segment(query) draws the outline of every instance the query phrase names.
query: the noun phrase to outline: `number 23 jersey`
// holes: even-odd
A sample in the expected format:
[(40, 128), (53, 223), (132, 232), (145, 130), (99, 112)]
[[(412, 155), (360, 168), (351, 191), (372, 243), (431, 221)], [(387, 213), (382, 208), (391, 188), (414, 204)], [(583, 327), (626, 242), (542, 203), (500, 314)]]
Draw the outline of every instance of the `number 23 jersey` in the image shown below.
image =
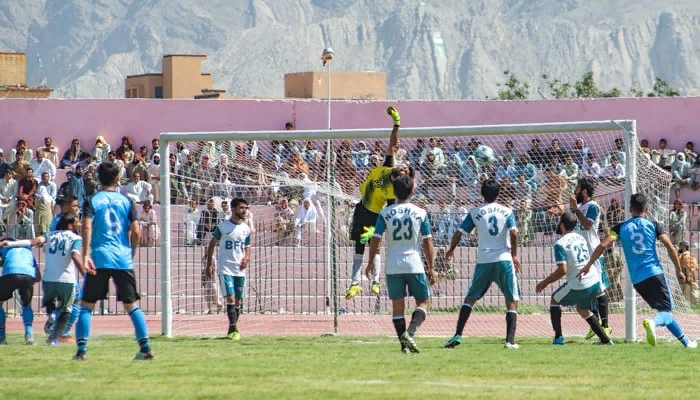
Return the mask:
[(227, 220), (218, 224), (213, 235), (219, 242), (219, 252), (218, 265), (219, 273), (223, 275), (238, 276), (245, 276), (245, 270), (240, 270), (240, 266), (241, 262), (245, 256), (245, 250), (251, 246), (251, 230), (245, 222), (235, 223), (231, 220)]
[(510, 230), (517, 230), (516, 223), (513, 211), (509, 208), (497, 203), (490, 203), (471, 210), (459, 228), (461, 232), (468, 235), (475, 228), (477, 229), (479, 249), (478, 247), (477, 264), (490, 263), (502, 261), (512, 261), (511, 251), (510, 234)]
[(415, 205), (408, 203), (401, 203), (389, 206), (381, 211), (377, 221), (374, 236), (381, 238), (385, 231), (387, 235), (386, 254), (386, 274), (393, 274), (412, 273), (410, 274), (424, 273), (424, 269), (421, 254), (422, 239), (431, 237), (432, 231), (426, 211)]

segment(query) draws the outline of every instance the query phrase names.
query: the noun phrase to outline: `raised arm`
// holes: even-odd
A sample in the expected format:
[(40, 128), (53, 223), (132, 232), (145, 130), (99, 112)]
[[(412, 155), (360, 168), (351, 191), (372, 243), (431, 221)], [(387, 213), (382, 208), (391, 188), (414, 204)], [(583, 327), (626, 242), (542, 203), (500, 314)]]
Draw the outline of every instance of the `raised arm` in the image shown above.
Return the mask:
[(576, 277), (580, 279), (588, 273), (591, 267), (603, 253), (605, 249), (611, 246), (615, 240), (617, 236), (611, 234), (603, 239), (599, 245), (594, 249), (594, 251), (585, 267), (579, 271)]
[(398, 147), (399, 141), (399, 136), (398, 136), (400, 124), (400, 115), (397, 109), (393, 107), (387, 108), (387, 112), (391, 117), (393, 121), (393, 127), (390, 138), (390, 144), (386, 154), (389, 156), (393, 156), (396, 148)]

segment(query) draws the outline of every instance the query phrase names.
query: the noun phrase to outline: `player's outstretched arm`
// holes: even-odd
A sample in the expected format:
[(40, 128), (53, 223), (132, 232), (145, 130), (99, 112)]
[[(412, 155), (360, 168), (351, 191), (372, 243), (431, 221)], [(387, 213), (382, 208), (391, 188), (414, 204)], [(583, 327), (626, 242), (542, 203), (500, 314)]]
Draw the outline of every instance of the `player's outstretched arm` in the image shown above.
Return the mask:
[(540, 282), (536, 286), (536, 293), (541, 293), (546, 287), (552, 283), (557, 281), (566, 275), (568, 269), (566, 263), (561, 263), (563, 264), (558, 264), (558, 268), (554, 271), (546, 278)]
[(215, 238), (212, 238), (212, 239), (209, 243), (207, 250), (207, 265), (205, 271), (206, 276), (210, 278), (213, 276), (213, 256), (216, 246), (217, 245), (219, 240)]
[(376, 236), (371, 239), (370, 244), (369, 261), (365, 273), (368, 279), (372, 280), (372, 277), (374, 273), (374, 260), (376, 256), (379, 252), (379, 246), (381, 242), (381, 238)]
[(389, 156), (393, 156), (395, 150), (398, 146), (399, 140), (399, 136), (398, 136), (400, 124), (400, 115), (397, 109), (393, 107), (387, 108), (387, 112), (391, 117), (393, 121), (393, 127), (390, 138), (390, 144), (386, 154)]
[(463, 233), (461, 231), (457, 231), (453, 236), (448, 250), (445, 254), (445, 259), (448, 260), (452, 258), (454, 251), (459, 244), (462, 238)]
[(669, 256), (671, 259), (676, 269), (676, 273), (680, 281), (683, 282), (685, 281), (685, 277), (682, 271), (680, 260), (679, 256), (675, 247), (667, 234), (664, 233), (659, 236), (659, 239), (666, 248)]
[(434, 248), (433, 244), (432, 237), (427, 237), (423, 239), (423, 249), (424, 253), (427, 263), (427, 269), (426, 274), (428, 278), (430, 284), (433, 285), (436, 283), (435, 272), (435, 257)]

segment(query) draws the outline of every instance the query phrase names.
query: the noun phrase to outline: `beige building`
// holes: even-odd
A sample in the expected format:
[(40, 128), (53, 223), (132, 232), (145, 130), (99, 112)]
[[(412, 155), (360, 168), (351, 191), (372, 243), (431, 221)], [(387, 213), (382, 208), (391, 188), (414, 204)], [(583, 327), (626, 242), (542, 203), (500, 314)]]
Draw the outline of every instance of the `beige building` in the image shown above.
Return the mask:
[(127, 76), (125, 82), (125, 98), (132, 98), (190, 99), (197, 98), (226, 98), (225, 90), (214, 89), (211, 73), (201, 73), (201, 63), (208, 58), (204, 55), (165, 55), (162, 60), (162, 72)]
[(48, 98), (53, 90), (43, 87), (32, 88), (27, 86), (27, 75), (26, 54), (19, 52), (0, 52), (0, 98)]
[[(387, 100), (387, 74), (383, 72), (331, 72), (331, 98), (340, 99)], [(293, 98), (328, 99), (328, 72), (300, 72), (285, 74), (284, 79), (285, 97)]]

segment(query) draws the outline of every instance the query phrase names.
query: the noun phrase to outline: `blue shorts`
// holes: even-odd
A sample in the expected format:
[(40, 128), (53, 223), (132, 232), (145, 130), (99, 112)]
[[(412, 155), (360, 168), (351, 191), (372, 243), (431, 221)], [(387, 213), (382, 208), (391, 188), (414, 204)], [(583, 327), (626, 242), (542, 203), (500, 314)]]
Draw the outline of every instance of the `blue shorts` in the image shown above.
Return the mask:
[(661, 312), (672, 312), (674, 305), (666, 279), (665, 274), (662, 273), (651, 277), (635, 284), (634, 283), (634, 288), (651, 308)]
[(430, 288), (427, 281), (426, 275), (423, 273), (404, 273), (400, 274), (387, 274), (386, 277), (387, 289), (391, 300), (403, 300), (407, 295), (407, 288), (408, 290), (408, 295), (414, 297), (417, 302), (427, 301), (430, 296)]
[(507, 301), (520, 301), (519, 292), (514, 266), (512, 261), (499, 261), (497, 262), (476, 264), (475, 270), (471, 285), (468, 291), (467, 300), (478, 300), (482, 298), (488, 290), (492, 282), (496, 282)]
[(235, 296), (235, 298), (240, 300), (244, 298), (245, 276), (220, 275), (219, 278), (222, 294), (227, 297)]
[(553, 300), (557, 303), (564, 306), (575, 306), (578, 308), (588, 310), (594, 309), (597, 297), (603, 292), (600, 282), (595, 284), (590, 287), (582, 289), (571, 289), (571, 282), (566, 282), (555, 291), (552, 296)]

